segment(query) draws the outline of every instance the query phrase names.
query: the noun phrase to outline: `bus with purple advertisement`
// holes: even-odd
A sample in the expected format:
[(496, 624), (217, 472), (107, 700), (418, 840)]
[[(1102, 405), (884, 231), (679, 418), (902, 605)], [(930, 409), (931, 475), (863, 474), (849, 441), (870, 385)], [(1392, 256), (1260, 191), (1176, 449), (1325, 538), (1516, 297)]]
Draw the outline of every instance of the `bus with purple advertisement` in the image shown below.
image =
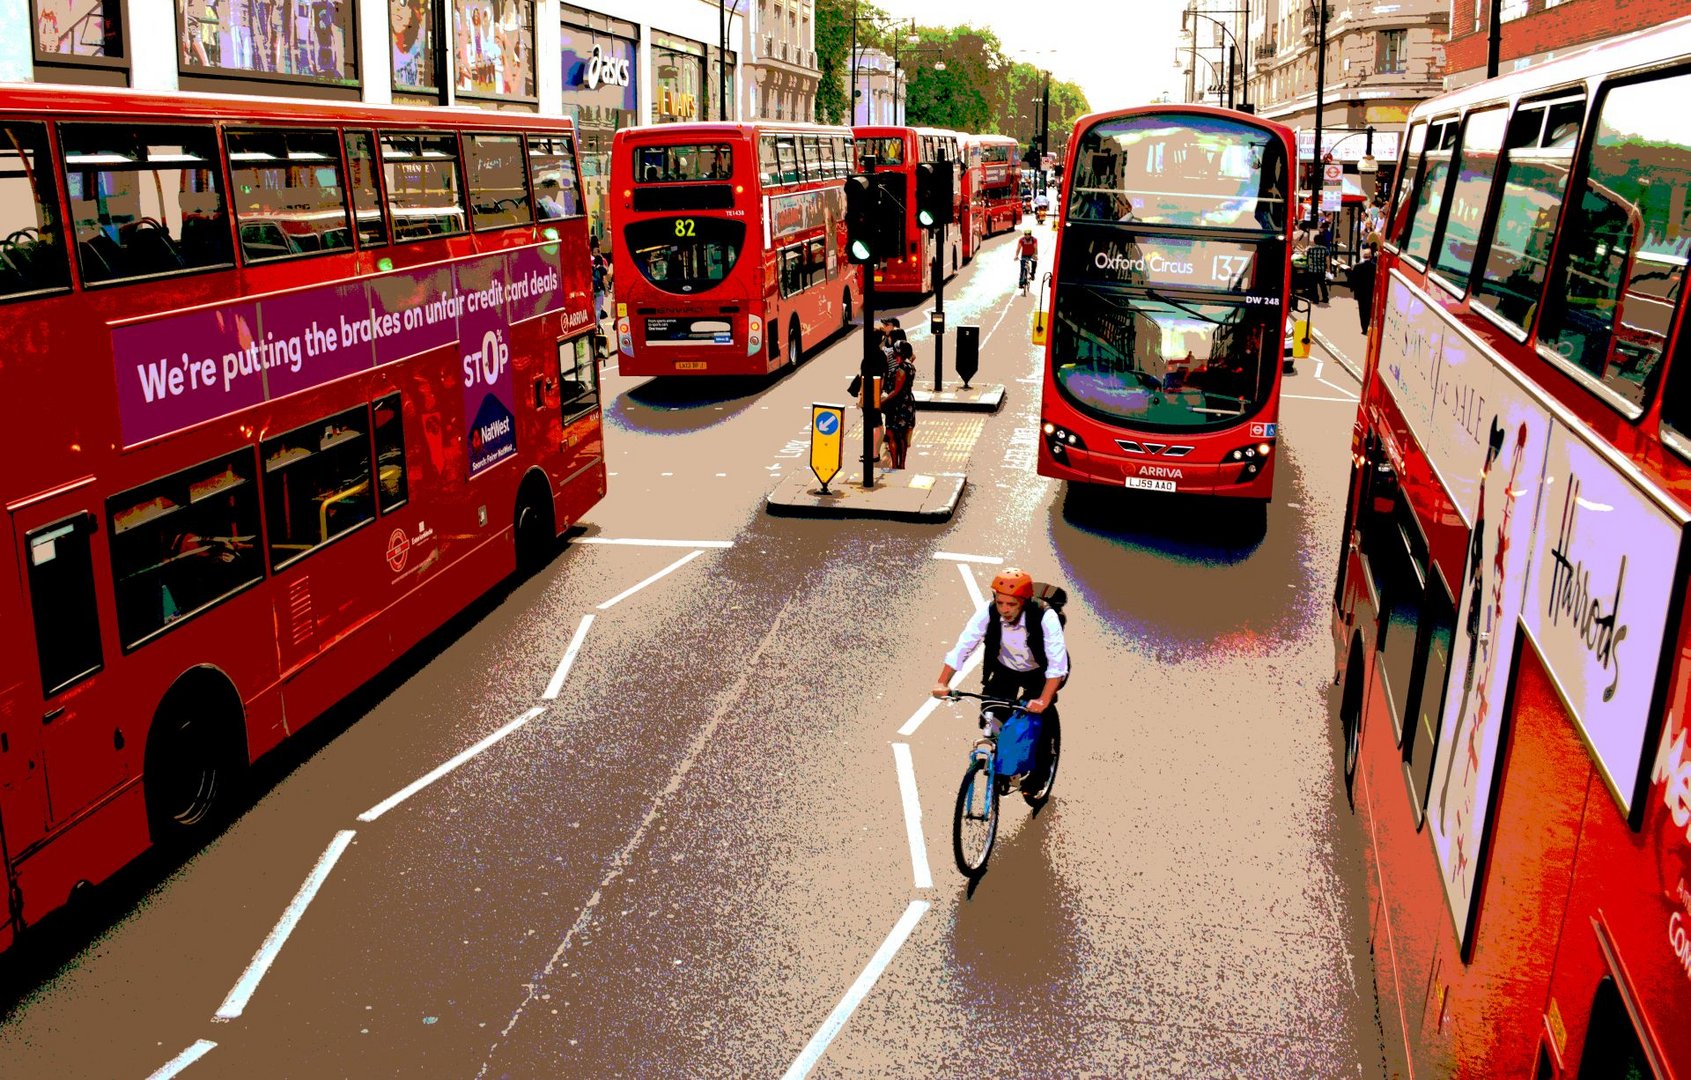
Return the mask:
[(221, 818), (248, 767), (521, 565), (542, 562), (560, 534), (604, 496), (606, 478), (590, 300), (587, 235), (573, 127), (566, 119), (459, 111), (11, 85), (0, 93), (0, 302), (12, 347), (0, 367), (0, 495), (9, 514), (0, 563), (0, 950), (61, 905), (79, 885), (103, 881), (153, 843), (199, 841)]

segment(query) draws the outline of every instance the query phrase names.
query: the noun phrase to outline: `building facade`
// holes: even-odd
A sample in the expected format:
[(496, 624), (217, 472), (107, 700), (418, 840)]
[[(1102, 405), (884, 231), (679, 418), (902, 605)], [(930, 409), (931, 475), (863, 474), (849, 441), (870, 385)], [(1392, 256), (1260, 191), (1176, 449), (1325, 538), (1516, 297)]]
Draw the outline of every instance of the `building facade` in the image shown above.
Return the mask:
[(815, 0), (756, 0), (750, 11), (743, 92), (744, 116), (764, 119), (814, 121), (819, 71), (815, 48)]
[(608, 242), (608, 160), (611, 136), (621, 127), (738, 115), (745, 22), (738, 14), (703, 0), (605, 0), (591, 9), (550, 0), (91, 0), (0, 0), (0, 81), (75, 82), (166, 92), (182, 91), (490, 108), (572, 116), (579, 125), (584, 186), (594, 232)]
[(862, 48), (859, 52), (855, 83), (858, 96), (854, 100), (854, 111), (851, 123), (855, 125), (903, 125), (907, 92), (907, 79), (904, 69), (896, 63), (892, 56), (874, 48)]
[[(1645, 29), (1691, 13), (1685, 0), (1502, 0), (1498, 25), (1501, 32), (1499, 74), (1538, 64), (1562, 54), (1613, 36)], [(1454, 89), (1487, 77), (1491, 0), (1450, 0), (1450, 37), (1446, 52), (1444, 86)]]

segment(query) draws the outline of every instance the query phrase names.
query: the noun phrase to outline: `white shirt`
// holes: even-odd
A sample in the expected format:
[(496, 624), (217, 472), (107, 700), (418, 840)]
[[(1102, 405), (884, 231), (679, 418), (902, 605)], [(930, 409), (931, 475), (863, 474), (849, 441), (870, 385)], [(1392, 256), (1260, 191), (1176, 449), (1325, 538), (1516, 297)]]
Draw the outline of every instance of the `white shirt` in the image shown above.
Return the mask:
[[(1024, 607), (1014, 623), (1002, 624), (999, 661), (1003, 666), (1019, 672), (1029, 672), (1037, 669), (1037, 661), (1028, 645)], [(1042, 620), (1046, 658), (1045, 677), (1052, 678), (1066, 676), (1069, 671), (1068, 657), (1061, 622), (1056, 612), (1047, 607)], [(960, 670), (968, 657), (985, 639), (989, 618), (998, 618), (995, 606), (989, 603), (973, 616), (965, 627), (954, 648), (946, 657), (945, 663), (955, 671)]]

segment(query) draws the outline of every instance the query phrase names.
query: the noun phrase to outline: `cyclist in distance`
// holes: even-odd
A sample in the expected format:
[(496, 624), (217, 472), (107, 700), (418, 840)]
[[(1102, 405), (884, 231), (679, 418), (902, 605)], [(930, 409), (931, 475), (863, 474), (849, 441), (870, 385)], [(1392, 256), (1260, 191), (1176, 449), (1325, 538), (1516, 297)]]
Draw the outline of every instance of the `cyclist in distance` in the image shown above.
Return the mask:
[(1034, 236), (1032, 228), (1026, 228), (1019, 244), (1018, 249), (1021, 271), (1018, 287), (1025, 292), (1028, 285), (1034, 278), (1038, 259), (1038, 241)]
[[(1059, 614), (1033, 597), (1033, 581), (1027, 572), (1011, 566), (998, 574), (992, 581), (993, 601), (970, 618), (944, 663), (931, 694), (938, 699), (949, 695), (951, 679), (977, 646), (985, 644), (982, 693), (987, 697), (1015, 701), (1027, 699), (1026, 711), (1036, 714), (1044, 713), (1057, 720), (1056, 698), (1069, 673), (1069, 660)], [(1024, 784), (1036, 791), (1046, 768), (1044, 743), (1041, 739), (1041, 759)]]

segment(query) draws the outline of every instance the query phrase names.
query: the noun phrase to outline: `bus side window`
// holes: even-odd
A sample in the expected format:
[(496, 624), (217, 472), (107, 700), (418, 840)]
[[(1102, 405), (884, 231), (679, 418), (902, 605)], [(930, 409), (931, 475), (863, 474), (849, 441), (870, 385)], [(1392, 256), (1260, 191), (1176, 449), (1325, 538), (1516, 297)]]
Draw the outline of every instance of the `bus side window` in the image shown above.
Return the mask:
[(526, 181), (521, 137), (516, 135), (470, 134), (464, 137), (466, 166), (473, 227), (476, 231), (529, 224), (533, 220)]
[(801, 291), (805, 286), (803, 266), (803, 248), (796, 245), (782, 250), (780, 254), (780, 270), (781, 292), (784, 297), (789, 297)]
[(838, 175), (835, 168), (833, 140), (823, 137), (814, 140), (819, 162), (819, 178), (832, 178)]
[(388, 241), (387, 225), (383, 214), (371, 133), (366, 131), (347, 131), (344, 138), (348, 171), (348, 186), (351, 191), (360, 246), (366, 248), (386, 245)]
[(1413, 204), (1402, 239), (1402, 254), (1423, 266), (1431, 253), (1433, 236), (1441, 216), (1450, 177), (1451, 154), (1457, 122), (1452, 119), (1436, 125), (1431, 129), (1418, 189), (1412, 193)]
[(398, 392), (376, 400), (372, 405), (378, 500), (380, 511), (385, 515), (400, 508), (408, 501), (408, 484), (403, 425), (403, 401)]
[(69, 287), (70, 280), (61, 227), (62, 216), (53, 182), (45, 124), (16, 122), (0, 124), (0, 205), (10, 208), (14, 217), (7, 223), (7, 235), (0, 242), (0, 298)]
[(1594, 131), (1586, 141), (1584, 183), (1565, 229), (1557, 279), (1563, 287), (1552, 290), (1541, 321), (1538, 341), (1556, 357), (1599, 382), (1632, 415), (1640, 413), (1653, 394), (1685, 277), (1686, 231), (1691, 225), (1691, 209), (1686, 198), (1685, 162), (1691, 157), (1691, 118), (1682, 110), (1663, 110), (1661, 102), (1682, 101), (1691, 90), (1691, 74), (1612, 86), (1599, 104)]
[(465, 205), (457, 168), (458, 150), (456, 138), (449, 134), (411, 133), (383, 133), (380, 138), (389, 213), (392, 220), (395, 239), (401, 241), (457, 234), (466, 231)]
[(273, 129), (229, 130), (224, 134), (230, 163), (231, 195), (243, 261), (247, 263), (351, 249), (352, 244), (341, 174), (338, 140), (333, 132)]
[(112, 570), (120, 639), (126, 651), (182, 619), (263, 578), (258, 542), (260, 514), (252, 448), (248, 446), (233, 454), (218, 458), (112, 496), (106, 503), (110, 525)]
[(83, 282), (94, 283), (179, 273), (232, 265), (231, 239), (220, 179), (216, 133), (212, 126), (127, 126), (69, 122), (60, 129), (71, 215)]
[(794, 139), (789, 136), (777, 137), (776, 146), (779, 164), (779, 183), (786, 184), (798, 182), (801, 177), (801, 168)]
[(1387, 224), (1388, 237), (1395, 244), (1402, 244), (1409, 219), (1408, 210), (1409, 197), (1415, 191), (1421, 166), (1427, 128), (1425, 122), (1415, 123), (1410, 130), (1391, 203), (1392, 215)]
[(767, 188), (778, 185), (780, 181), (780, 166), (774, 136), (761, 136), (759, 140), (760, 172), (763, 186)]
[(855, 170), (854, 156), (855, 142), (850, 137), (835, 137), (835, 151), (840, 170), (839, 175), (844, 176), (850, 176)]
[(26, 534), (28, 582), (43, 696), (49, 698), (103, 669), (103, 659), (90, 544), (94, 523), (92, 515), (83, 513)]
[(595, 356), (592, 334), (586, 334), (569, 341), (560, 342), (558, 348), (560, 375), (560, 402), (563, 422), (567, 424), (599, 409), (598, 363)]
[(827, 277), (826, 245), (822, 239), (818, 238), (808, 242), (806, 248), (806, 265), (808, 284), (813, 285), (824, 283)]
[(1541, 102), (1520, 107), (1510, 123), (1506, 140), (1502, 195), (1488, 235), (1484, 238), (1485, 264), (1471, 301), (1524, 331), (1529, 329), (1540, 303), (1571, 164), (1571, 151), (1546, 144), (1546, 116), (1553, 111), (1563, 114), (1583, 108), (1583, 99), (1553, 105)]
[(530, 181), (535, 195), (535, 209), (540, 219), (581, 216), (585, 212), (575, 163), (573, 141), (570, 137), (529, 134), (527, 140)]
[(816, 136), (806, 135), (800, 141), (803, 160), (805, 179), (811, 181), (822, 179), (825, 175), (823, 169), (819, 141)]
[[(1435, 572), (1427, 590), (1419, 645), (1415, 662), (1420, 671), (1413, 696), (1415, 719), (1404, 726), (1402, 752), (1418, 823), (1424, 821), (1446, 695), (1446, 682), (1451, 662), (1455, 620), (1454, 605), (1449, 593)], [(1464, 671), (1472, 671), (1471, 659)]]
[(1594, 996), (1584, 1047), (1580, 1057), (1581, 1065), (1577, 1080), (1601, 1080), (1612, 1077), (1653, 1077), (1655, 1073), (1625, 1002), (1622, 998), (1613, 978), (1605, 976), (1599, 983)]
[(1470, 113), (1465, 123), (1448, 210), (1438, 244), (1434, 268), (1459, 296), (1465, 294), (1472, 269), (1506, 127), (1507, 109), (1495, 108)]
[(371, 451), (368, 407), (361, 407), (304, 426), (260, 443), (265, 473), (264, 494), (272, 569), (279, 569), (375, 517), (375, 502), (371, 495)]

